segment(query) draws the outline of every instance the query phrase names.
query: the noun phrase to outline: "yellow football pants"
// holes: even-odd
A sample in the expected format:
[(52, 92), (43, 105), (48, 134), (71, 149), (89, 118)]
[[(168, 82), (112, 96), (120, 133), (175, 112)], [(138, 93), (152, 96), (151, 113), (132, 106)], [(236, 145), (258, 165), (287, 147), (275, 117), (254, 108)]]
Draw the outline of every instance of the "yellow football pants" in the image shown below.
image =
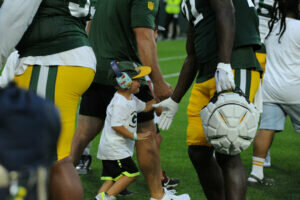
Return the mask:
[[(202, 123), (200, 115), (200, 110), (208, 104), (211, 98), (212, 98), (216, 91), (215, 79), (212, 78), (204, 82), (194, 84), (189, 101), (189, 104), (187, 110), (188, 117), (187, 138), (187, 146), (195, 145), (206, 146), (211, 146), (207, 141), (203, 130)], [(248, 99), (252, 102), (259, 86), (260, 78), (260, 73), (256, 71), (244, 69), (236, 69), (238, 70), (233, 70), (234, 74), (236, 87), (239, 87), (245, 94)]]
[(65, 66), (39, 66), (36, 65), (28, 67), (24, 74), (15, 77), (15, 81), (19, 87), (31, 90), (41, 96), (49, 100), (54, 102), (60, 112), (62, 125), (62, 129), (58, 143), (57, 152), (57, 156), (58, 160), (62, 159), (70, 154), (72, 140), (75, 130), (75, 125), (78, 102), (83, 93), (86, 91), (92, 82), (95, 74), (93, 70), (85, 67)]

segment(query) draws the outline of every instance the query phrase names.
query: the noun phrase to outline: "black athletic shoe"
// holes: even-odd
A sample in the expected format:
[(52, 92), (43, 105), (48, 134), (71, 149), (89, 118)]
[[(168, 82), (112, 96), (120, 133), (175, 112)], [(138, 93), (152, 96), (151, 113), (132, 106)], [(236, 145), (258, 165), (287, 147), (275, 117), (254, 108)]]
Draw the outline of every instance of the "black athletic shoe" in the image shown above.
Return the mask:
[(127, 188), (125, 189), (116, 196), (120, 196), (119, 197), (129, 196), (133, 194), (133, 192), (129, 190)]
[(163, 172), (164, 179), (162, 181), (162, 186), (168, 189), (171, 188), (173, 188), (177, 186), (180, 182), (180, 180), (178, 179), (168, 177), (164, 171)]
[(84, 175), (82, 174), (87, 174), (90, 169), (91, 171), (91, 165), (92, 159), (91, 155), (82, 155), (78, 165), (77, 164), (76, 169), (78, 173), (79, 174)]

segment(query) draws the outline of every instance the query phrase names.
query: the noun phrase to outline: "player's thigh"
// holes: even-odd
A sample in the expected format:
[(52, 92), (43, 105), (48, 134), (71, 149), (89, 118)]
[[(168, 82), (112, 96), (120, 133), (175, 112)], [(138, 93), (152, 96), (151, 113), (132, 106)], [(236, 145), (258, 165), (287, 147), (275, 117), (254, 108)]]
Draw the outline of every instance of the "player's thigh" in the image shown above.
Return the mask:
[(207, 142), (203, 129), (200, 114), (200, 110), (208, 104), (210, 100), (213, 96), (216, 90), (214, 77), (204, 82), (194, 84), (189, 101), (189, 104), (187, 110), (188, 119), (187, 136), (187, 142), (188, 146), (194, 145), (209, 146), (211, 145)]
[(90, 85), (93, 79), (95, 74), (93, 70), (88, 68), (83, 67), (67, 66), (40, 66), (36, 65), (34, 66), (29, 66), (23, 74), (15, 77), (14, 79), (18, 86), (24, 88), (28, 89), (36, 93), (40, 96), (45, 98), (55, 103), (58, 108), (60, 112), (62, 125), (62, 130), (58, 144), (58, 159), (61, 159), (65, 157), (70, 153), (70, 149), (73, 136), (75, 129), (75, 124), (77, 108), (78, 102), (80, 97), (87, 89)]
[(88, 68), (83, 67), (63, 66), (58, 66), (56, 77), (53, 94), (54, 96), (54, 101), (60, 111), (62, 120), (62, 132), (58, 144), (58, 159), (61, 159), (69, 155), (71, 148), (72, 139), (74, 134), (77, 111), (78, 102), (83, 93), (88, 89), (92, 82), (95, 74), (93, 70)]
[(286, 113), (285, 115), (284, 111), (279, 104), (269, 103), (263, 103), (263, 111), (261, 115), (260, 125), (259, 129), (262, 130), (273, 130), (277, 132), (282, 131), (284, 128), (286, 117)]
[(80, 116), (88, 116), (98, 118), (104, 121), (106, 117), (106, 110), (108, 106), (116, 91), (116, 90), (113, 86), (103, 85), (93, 82), (87, 90), (82, 96), (79, 112)]
[(247, 99), (249, 99), (250, 102), (253, 102), (255, 95), (258, 90), (260, 84), (261, 78), (260, 72), (254, 70), (248, 69), (235, 69), (234, 71), (234, 75), (235, 83), (236, 87), (241, 89), (244, 93)]

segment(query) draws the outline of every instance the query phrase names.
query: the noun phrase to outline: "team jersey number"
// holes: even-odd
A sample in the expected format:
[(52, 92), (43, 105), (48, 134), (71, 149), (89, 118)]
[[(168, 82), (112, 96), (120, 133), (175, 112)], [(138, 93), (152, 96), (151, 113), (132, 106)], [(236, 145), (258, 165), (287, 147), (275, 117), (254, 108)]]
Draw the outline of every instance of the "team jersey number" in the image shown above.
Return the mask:
[(196, 0), (183, 0), (181, 5), (181, 9), (183, 14), (187, 19), (190, 22), (194, 24), (195, 27), (203, 18), (203, 14), (198, 11), (196, 7)]
[(91, 19), (94, 15), (95, 11), (95, 1), (93, 0), (78, 0), (75, 2), (73, 1), (72, 3), (70, 0), (68, 7), (72, 16), (79, 18), (83, 18), (87, 17)]
[[(183, 14), (187, 19), (190, 22), (194, 24), (195, 27), (203, 18), (203, 14), (197, 10), (196, 4), (196, 0), (183, 0), (181, 5), (181, 9)], [(253, 7), (254, 8), (255, 6), (252, 0), (247, 0), (249, 7)], [(259, 0), (262, 1), (264, 0)]]

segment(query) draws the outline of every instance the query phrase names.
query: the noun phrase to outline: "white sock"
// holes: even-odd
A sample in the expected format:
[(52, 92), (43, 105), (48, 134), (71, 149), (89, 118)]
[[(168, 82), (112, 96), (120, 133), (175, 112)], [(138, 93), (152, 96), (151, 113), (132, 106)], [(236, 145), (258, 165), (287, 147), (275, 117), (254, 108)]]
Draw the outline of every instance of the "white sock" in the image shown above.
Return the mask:
[(251, 175), (253, 175), (259, 178), (259, 179), (263, 179), (264, 175), (263, 172), (263, 168), (265, 159), (263, 158), (261, 158), (253, 156), (253, 160), (252, 167)]

